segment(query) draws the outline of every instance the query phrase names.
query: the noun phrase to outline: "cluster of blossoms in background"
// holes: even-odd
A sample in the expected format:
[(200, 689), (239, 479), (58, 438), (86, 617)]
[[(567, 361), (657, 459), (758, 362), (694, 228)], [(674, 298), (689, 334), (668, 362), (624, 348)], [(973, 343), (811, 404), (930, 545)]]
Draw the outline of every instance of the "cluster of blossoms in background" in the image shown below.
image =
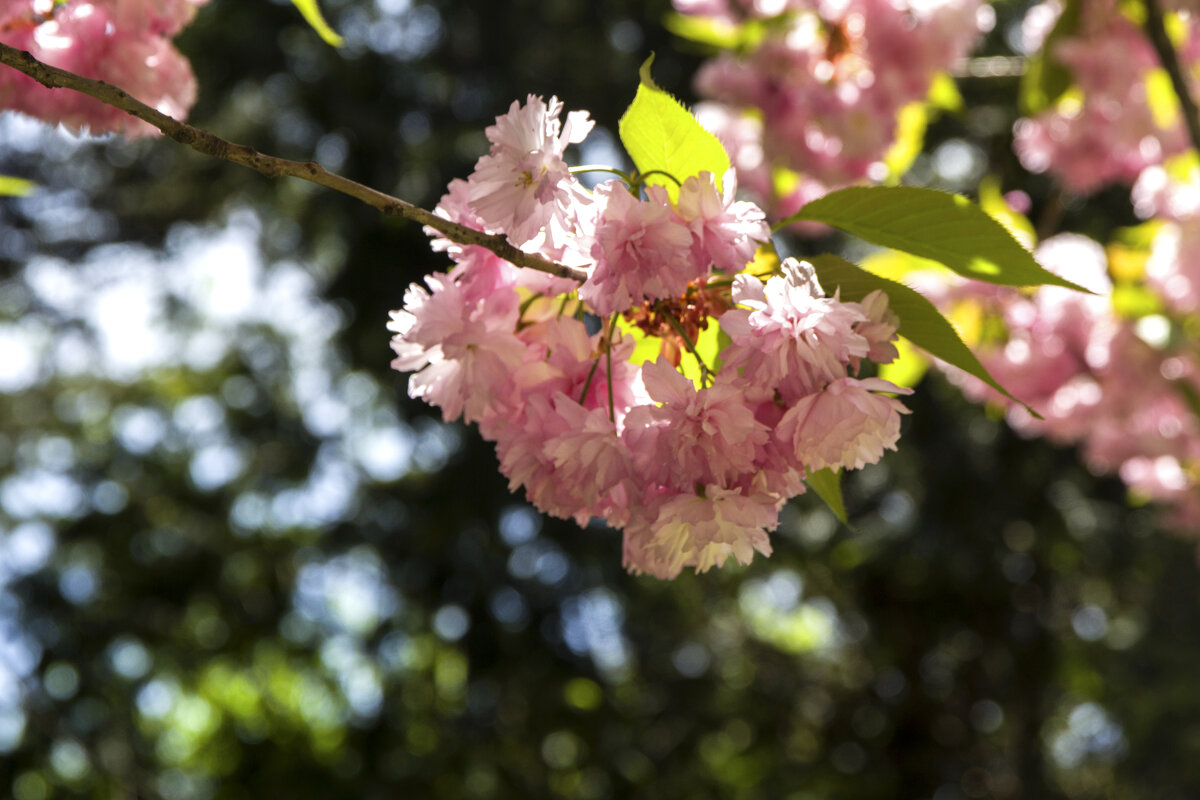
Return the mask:
[[(563, 160), (566, 146), (583, 140), (593, 124), (582, 111), (561, 118), (562, 104), (530, 96), (486, 130), (492, 146), (467, 181), (454, 180), (437, 211), (453, 221), (507, 237), (516, 246), (587, 271), (582, 283), (512, 266), (485, 249), (437, 240), (457, 266), (410, 288), (391, 322), (396, 369), (411, 371), (409, 393), (441, 408), (445, 418), (477, 423), (483, 436), (496, 442), (501, 471), (542, 511), (584, 523), (597, 516), (625, 530), (624, 561), (630, 570), (671, 578), (687, 565), (703, 571), (733, 556), (742, 564), (771, 551), (767, 531), (776, 527), (781, 504), (803, 490), (810, 471), (862, 467), (896, 444), (903, 405), (890, 394), (906, 391), (884, 380), (856, 377), (862, 360), (893, 360), (896, 323), (881, 292), (856, 303), (825, 296), (809, 266), (790, 259), (766, 281), (744, 271), (771, 234), (760, 207), (735, 200), (736, 173), (685, 175), (673, 198), (663, 186), (634, 187), (615, 179), (586, 191)], [(706, 356), (698, 344), (702, 332), (714, 333), (717, 325), (729, 341)], [(678, 369), (690, 357), (698, 364), (696, 381)]]
[(781, 168), (797, 172), (796, 184), (777, 200), (784, 215), (828, 190), (865, 180), (881, 181), (889, 175), (884, 159), (896, 138), (898, 112), (908, 104), (925, 100), (935, 77), (965, 56), (994, 21), (993, 8), (976, 0), (938, 0), (934, 2), (899, 2), (895, 0), (796, 0), (740, 2), (733, 0), (675, 0), (676, 10), (720, 26), (736, 26), (748, 21), (762, 26), (762, 37), (747, 52), (723, 54), (705, 64), (694, 79), (698, 94), (718, 102), (700, 104), (697, 116), (726, 142), (743, 182), (765, 199), (779, 195), (775, 177)]
[[(990, 334), (979, 347), (980, 360), (998, 382), (1045, 418), (1040, 420), (974, 378), (951, 369), (970, 397), (1007, 404), (1010, 423), (1020, 432), (1079, 447), (1094, 472), (1118, 474), (1139, 497), (1168, 503), (1177, 528), (1200, 526), (1200, 365), (1197, 361), (1195, 315), (1200, 305), (1200, 173), (1171, 162), (1188, 151), (1187, 131), (1166, 71), (1139, 21), (1114, 0), (1079, 0), (1065, 18), (1062, 0), (1047, 0), (1028, 9), (1021, 28), (1021, 49), (1040, 60), (1042, 70), (1066, 74), (1059, 96), (1041, 97), (1041, 109), (1014, 125), (1014, 149), (1026, 170), (1049, 174), (1068, 190), (1087, 195), (1115, 182), (1133, 183), (1133, 210), (1151, 222), (1150, 245), (1114, 264), (1100, 243), (1075, 234), (1051, 237), (1035, 251), (1041, 264), (1096, 293), (1092, 296), (1048, 286), (1031, 293), (938, 275), (908, 277), (952, 314), (967, 302)], [(697, 90), (721, 104), (702, 104), (699, 115), (723, 137), (745, 183), (785, 213), (838, 185), (885, 178), (884, 158), (897, 135), (897, 113), (905, 104), (922, 99), (934, 75), (964, 56), (992, 21), (991, 8), (969, 0), (917, 4), (884, 0), (675, 0), (677, 11), (735, 31), (760, 31), (737, 48), (707, 63), (696, 78)], [(1172, 2), (1175, 43), (1184, 66), (1200, 63), (1200, 40), (1195, 3)], [(800, 173), (789, 197), (778, 180), (780, 167)], [(1131, 291), (1142, 299), (1140, 309), (1121, 306)]]
[[(1060, 235), (1044, 241), (1036, 252), (1043, 265), (1091, 289), (1096, 295), (1070, 295), (1046, 286), (1031, 294), (964, 283), (943, 295), (945, 307), (970, 299), (1001, 324), (1003, 335), (980, 349), (981, 359), (998, 381), (1045, 417), (1041, 421), (1010, 404), (1008, 420), (1020, 432), (1078, 446), (1092, 471), (1119, 475), (1138, 497), (1164, 503), (1171, 511), (1169, 523), (1179, 530), (1195, 530), (1200, 524), (1200, 367), (1195, 313), (1200, 309), (1200, 263), (1195, 254), (1200, 238), (1200, 174), (1192, 162), (1178, 162), (1188, 145), (1184, 123), (1169, 89), (1152, 90), (1168, 80), (1144, 32), (1108, 0), (1082, 0), (1077, 31), (1046, 42), (1047, 54), (1069, 69), (1075, 87), (1044, 112), (1016, 123), (1014, 146), (1026, 169), (1049, 172), (1068, 189), (1087, 194), (1115, 182), (1132, 182), (1132, 208), (1142, 218), (1149, 243), (1132, 251), (1118, 242), (1107, 249), (1082, 235)], [(1053, 0), (1030, 9), (1023, 27), (1029, 45), (1040, 46), (1063, 9)], [(1200, 60), (1195, 14), (1176, 17), (1183, 37), (1179, 55), (1185, 64)], [(977, 381), (963, 379), (969, 396), (1005, 402)], [(1119, 298), (1132, 295), (1139, 299), (1133, 307)]]
[[(189, 63), (170, 41), (193, 17), (197, 8), (209, 0), (0, 0), (0, 42), (25, 50), (47, 64), (121, 87), (138, 99), (177, 119), (185, 118), (196, 98), (196, 82)], [(76, 131), (87, 130), (93, 133), (117, 132), (132, 137), (156, 134), (158, 130), (115, 108), (76, 92), (50, 90), (16, 70), (0, 69), (0, 108), (17, 110)]]
[[(1023, 40), (1030, 51), (1045, 47), (1044, 60), (1067, 69), (1073, 88), (1036, 116), (1020, 120), (1015, 127), (1014, 147), (1023, 165), (1033, 173), (1051, 172), (1068, 189), (1087, 194), (1115, 181), (1132, 182), (1143, 169), (1184, 151), (1187, 145), (1185, 125), (1156, 52), (1140, 27), (1121, 12), (1116, 0), (1081, 0), (1078, 16), (1078, 29), (1052, 40), (1046, 40), (1063, 11), (1059, 0), (1048, 0), (1029, 10), (1022, 27)], [(1185, 63), (1200, 62), (1200, 31), (1191, 17), (1179, 18), (1187, 33), (1180, 54)]]
[[(780, 507), (814, 471), (863, 467), (897, 442), (902, 388), (859, 373), (861, 361), (889, 362), (897, 323), (879, 291), (853, 303), (826, 296), (808, 265), (790, 260), (766, 275), (747, 269), (771, 234), (761, 207), (734, 199), (739, 183), (781, 216), (836, 187), (897, 177), (886, 163), (903, 109), (925, 100), (936, 77), (964, 57), (994, 22), (993, 8), (979, 0), (674, 0), (679, 14), (732, 32), (737, 48), (706, 63), (695, 83), (709, 99), (696, 113), (724, 141), (736, 170), (679, 175), (676, 188), (630, 178), (585, 189), (563, 158), (594, 126), (585, 111), (564, 115), (558, 100), (517, 103), (486, 132), (492, 146), (468, 179), (452, 182), (437, 211), (449, 220), (507, 238), (513, 245), (587, 275), (583, 282), (515, 267), (485, 249), (434, 238), (457, 266), (409, 289), (391, 324), (396, 368), (413, 372), (409, 392), (441, 408), (445, 418), (471, 421), (496, 444), (502, 471), (543, 511), (585, 523), (596, 516), (624, 529), (627, 567), (665, 577), (767, 552)], [(1038, 51), (1045, 69), (1064, 69), (1070, 87), (1014, 126), (1014, 148), (1023, 165), (1085, 195), (1115, 182), (1133, 183), (1133, 209), (1154, 224), (1136, 270), (1113, 262), (1100, 244), (1079, 236), (1053, 236), (1036, 250), (1043, 263), (1096, 295), (1043, 287), (1032, 294), (980, 283), (932, 282), (924, 288), (947, 308), (970, 302), (1004, 332), (984, 340), (980, 358), (997, 381), (1044, 417), (1011, 404), (1009, 419), (1019, 431), (1079, 446), (1094, 471), (1118, 473), (1139, 495), (1171, 504), (1178, 526), (1200, 525), (1200, 365), (1195, 358), (1200, 286), (1200, 168), (1179, 166), (1189, 138), (1158, 55), (1127, 8), (1113, 0), (1046, 0), (1026, 12), (1021, 48)], [(208, 0), (0, 0), (0, 40), (54, 66), (112, 83), (172, 117), (185, 117), (197, 93), (190, 66), (170, 41)], [(48, 90), (18, 71), (0, 69), (0, 105), (81, 131), (142, 136), (155, 129), (82, 93)], [(1195, 2), (1176, 0), (1172, 25), (1183, 64), (1200, 64)], [(962, 380), (971, 397), (1007, 402), (977, 380)], [(1112, 299), (1127, 289), (1141, 294), (1142, 306), (1132, 311)]]
[[(1037, 248), (1038, 259), (1049, 268), (1097, 293), (1088, 295), (1045, 286), (1030, 294), (1001, 287), (984, 288), (967, 282), (937, 290), (933, 284), (925, 286), (948, 309), (969, 302), (1002, 323), (1003, 335), (978, 347), (977, 354), (994, 377), (1044, 417), (1037, 420), (1019, 405), (1008, 404), (1009, 424), (1025, 435), (1046, 437), (1060, 444), (1078, 445), (1089, 468), (1100, 474), (1118, 474), (1139, 498), (1164, 502), (1173, 510), (1169, 523), (1179, 529), (1194, 529), (1200, 522), (1200, 494), (1195, 483), (1200, 462), (1200, 405), (1200, 365), (1194, 356), (1194, 345), (1171, 335), (1170, 320), (1158, 314), (1130, 320), (1113, 310), (1109, 257), (1098, 243), (1078, 234), (1059, 234)], [(1007, 402), (981, 382), (957, 372), (951, 375), (973, 399)]]

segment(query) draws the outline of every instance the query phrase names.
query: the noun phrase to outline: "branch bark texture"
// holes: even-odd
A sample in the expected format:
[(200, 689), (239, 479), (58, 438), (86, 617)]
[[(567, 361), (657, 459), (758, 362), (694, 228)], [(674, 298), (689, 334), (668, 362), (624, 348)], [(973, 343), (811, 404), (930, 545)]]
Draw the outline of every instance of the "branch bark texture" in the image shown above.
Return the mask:
[(166, 136), (203, 154), (245, 166), (269, 177), (294, 177), (317, 184), (357, 199), (389, 216), (399, 216), (432, 228), (456, 243), (483, 247), (512, 264), (583, 282), (587, 276), (586, 270), (557, 263), (521, 250), (513, 245), (502, 235), (485, 233), (451, 221), (425, 209), (330, 171), (314, 161), (295, 161), (262, 153), (248, 146), (230, 142), (207, 131), (176, 120), (143, 103), (118, 87), (43, 63), (25, 51), (0, 43), (0, 62), (29, 76), (48, 88), (77, 91), (123, 111), (156, 127)]

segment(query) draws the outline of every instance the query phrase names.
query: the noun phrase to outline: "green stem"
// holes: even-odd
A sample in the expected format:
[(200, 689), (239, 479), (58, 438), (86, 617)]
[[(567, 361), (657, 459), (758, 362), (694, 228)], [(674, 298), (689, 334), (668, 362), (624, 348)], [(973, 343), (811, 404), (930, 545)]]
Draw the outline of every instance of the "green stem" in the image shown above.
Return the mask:
[(682, 185), (680, 181), (672, 174), (663, 170), (659, 170), (650, 170), (639, 175), (633, 183), (634, 186), (639, 186), (645, 183), (645, 179), (649, 176), (656, 175), (662, 175), (670, 179), (678, 186)]
[(702, 387), (708, 387), (712, 372), (703, 361), (696, 349), (695, 345), (685, 331), (679, 321), (669, 314), (663, 314), (666, 320), (680, 337), (689, 353), (695, 357), (701, 369), (701, 379)]
[(586, 399), (590, 386), (600, 362), (600, 356), (598, 355), (594, 361), (589, 372), (579, 399), (579, 404), (583, 405)]
[(606, 374), (607, 389), (610, 417), (610, 421), (615, 424), (615, 411), (612, 366), (612, 348), (613, 334), (618, 315), (615, 311), (610, 320), (605, 351), (607, 376)]
[(525, 299), (519, 306), (518, 325), (520, 325), (524, 314), (528, 309), (538, 298), (542, 297), (542, 293), (538, 292)]
[(572, 174), (578, 174), (592, 172), (607, 172), (621, 177), (627, 184), (631, 184), (633, 180), (630, 175), (619, 169), (603, 165), (579, 165), (581, 166), (570, 167), (568, 171)]

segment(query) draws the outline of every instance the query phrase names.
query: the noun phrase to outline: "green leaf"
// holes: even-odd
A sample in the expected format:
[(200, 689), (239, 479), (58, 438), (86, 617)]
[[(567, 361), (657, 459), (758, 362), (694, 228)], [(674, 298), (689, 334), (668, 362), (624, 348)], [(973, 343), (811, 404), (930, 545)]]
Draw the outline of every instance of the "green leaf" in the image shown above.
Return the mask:
[(1166, 70), (1160, 67), (1149, 71), (1144, 77), (1146, 100), (1156, 126), (1161, 130), (1169, 130), (1178, 125), (1181, 119), (1181, 107), (1169, 75)]
[(833, 192), (807, 204), (799, 212), (780, 223), (777, 227), (799, 221), (817, 221), (836, 227), (874, 243), (940, 262), (962, 276), (996, 284), (1018, 286), (1050, 284), (1086, 291), (1080, 287), (1042, 268), (1002, 225), (969, 200), (961, 196), (930, 189), (906, 186), (852, 187)]
[(806, 483), (828, 506), (833, 513), (842, 523), (847, 524), (848, 520), (841, 488), (841, 472), (826, 468), (813, 472), (809, 472), (806, 477)]
[(923, 149), (925, 133), (929, 122), (929, 115), (926, 103), (919, 101), (908, 104), (901, 108), (896, 117), (897, 121), (895, 139), (882, 160), (888, 171), (887, 183), (891, 185), (899, 183), (900, 178), (907, 172)]
[[(640, 172), (662, 171), (672, 176), (681, 183), (689, 177), (704, 171), (713, 172), (719, 189), (722, 176), (730, 167), (729, 157), (717, 137), (703, 128), (693, 115), (676, 99), (656, 85), (650, 75), (651, 56), (640, 68), (641, 80), (635, 98), (619, 122), (619, 134), (623, 144)], [(672, 178), (656, 174), (648, 177), (646, 182), (664, 186), (672, 200), (676, 199), (678, 187)]]
[(899, 334), (934, 356), (978, 378), (1010, 399), (1024, 406), (1032, 414), (1038, 416), (1034, 410), (1017, 399), (995, 380), (963, 341), (950, 322), (920, 293), (903, 284), (870, 273), (836, 255), (822, 254), (808, 259), (814, 266), (819, 282), (828, 295), (839, 289), (841, 300), (859, 301), (873, 290), (883, 290), (888, 297), (890, 310), (900, 319)]
[(878, 377), (902, 387), (915, 388), (927, 372), (930, 365), (929, 357), (915, 347), (908, 339), (901, 337), (894, 342), (898, 354), (896, 359), (889, 363), (878, 365)]
[[(694, 342), (697, 353), (707, 368), (714, 370), (719, 370), (720, 352), (724, 345), (721, 338), (721, 330), (715, 318), (710, 318), (707, 327), (699, 333)], [(702, 386), (702, 372), (697, 356), (685, 350), (681, 355), (680, 371), (693, 382), (698, 389)], [(729, 341), (726, 335), (725, 342)]]
[(670, 12), (664, 20), (665, 27), (676, 36), (716, 48), (725, 49), (734, 49), (742, 42), (741, 27), (732, 23), (713, 18)]
[(0, 175), (0, 196), (24, 196), (29, 194), (37, 185), (31, 180), (5, 175)]
[(943, 71), (936, 74), (933, 79), (926, 100), (930, 107), (936, 110), (957, 113), (962, 111), (965, 107), (965, 102), (953, 78), (947, 72)]
[(1008, 203), (1001, 191), (999, 179), (994, 176), (984, 176), (979, 185), (979, 205), (987, 214), (998, 221), (1025, 247), (1035, 246), (1037, 239), (1036, 229), (1027, 217), (1015, 211)]
[(318, 0), (291, 0), (309, 24), (325, 42), (335, 47), (340, 47), (344, 44), (344, 40), (328, 23), (323, 16), (318, 4)]
[(1048, 108), (1067, 91), (1072, 82), (1072, 76), (1065, 66), (1053, 57), (1052, 51), (1061, 40), (1074, 34), (1079, 28), (1081, 20), (1081, 0), (1067, 0), (1065, 7), (1037, 54), (1030, 59), (1026, 72), (1021, 81), (1019, 91), (1019, 103), (1023, 115), (1032, 116)]
[(926, 130), (929, 124), (944, 112), (958, 113), (964, 108), (964, 102), (953, 79), (945, 72), (939, 72), (933, 79), (929, 92), (924, 100), (910, 103), (900, 109), (896, 118), (896, 130), (893, 143), (882, 160), (888, 170), (887, 185), (897, 185), (923, 149)]

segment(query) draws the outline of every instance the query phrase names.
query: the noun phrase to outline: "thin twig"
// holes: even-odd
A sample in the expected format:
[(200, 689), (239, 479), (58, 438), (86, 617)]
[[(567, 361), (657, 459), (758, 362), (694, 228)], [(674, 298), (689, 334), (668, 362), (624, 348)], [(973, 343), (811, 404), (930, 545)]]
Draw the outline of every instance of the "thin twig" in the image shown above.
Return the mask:
[(613, 379), (612, 359), (613, 336), (615, 327), (619, 314), (618, 312), (614, 312), (610, 320), (608, 328), (607, 340), (605, 349), (606, 365), (607, 393), (609, 408), (609, 412), (610, 421), (615, 424), (615, 413)]
[(701, 370), (701, 381), (702, 387), (707, 387), (709, 383), (712, 373), (703, 360), (700, 355), (695, 344), (687, 334), (679, 321), (672, 314), (666, 313), (664, 318), (682, 340), (687, 351), (694, 356)]
[(270, 177), (294, 177), (317, 184), (357, 199), (389, 216), (401, 216), (432, 228), (456, 243), (483, 247), (512, 264), (583, 282), (587, 276), (586, 270), (556, 263), (517, 248), (501, 235), (485, 233), (446, 219), (432, 212), (332, 172), (313, 161), (300, 162), (263, 154), (248, 146), (232, 143), (206, 131), (176, 120), (137, 100), (123, 90), (105, 82), (86, 78), (39, 61), (29, 53), (0, 42), (0, 62), (22, 72), (50, 89), (67, 89), (79, 92), (126, 112), (157, 128), (168, 137), (201, 153), (248, 167)]
[(1200, 118), (1196, 103), (1191, 94), (1178, 55), (1167, 34), (1161, 9), (1157, 0), (1143, 0), (1146, 11), (1145, 27), (1147, 35), (1171, 81), (1172, 86), (1179, 102), (1192, 146), (1196, 151), (1200, 153)]

